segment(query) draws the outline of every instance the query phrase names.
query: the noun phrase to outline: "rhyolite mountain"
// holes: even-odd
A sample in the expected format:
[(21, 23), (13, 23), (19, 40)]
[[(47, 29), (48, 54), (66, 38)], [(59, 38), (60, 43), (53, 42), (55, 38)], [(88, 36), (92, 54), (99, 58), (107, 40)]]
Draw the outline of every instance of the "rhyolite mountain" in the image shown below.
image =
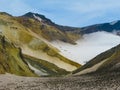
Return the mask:
[[(0, 47), (1, 45), (0, 52), (0, 64), (1, 70), (0, 68), (0, 73), (10, 73), (23, 76), (61, 76), (69, 74), (76, 70), (78, 71), (82, 69), (81, 64), (76, 62), (76, 60), (69, 58), (60, 51), (68, 52), (69, 56), (77, 56), (72, 53), (77, 52), (79, 55), (79, 52), (83, 52), (83, 51), (79, 51), (78, 47), (79, 48), (81, 44), (81, 40), (84, 40), (86, 36), (84, 38), (84, 34), (87, 34), (88, 34), (84, 28), (78, 28), (74, 27), (57, 25), (49, 19), (48, 19), (44, 16), (36, 13), (32, 13), (30, 12), (22, 16), (13, 16), (4, 12), (0, 12), (0, 34), (1, 40)], [(105, 36), (108, 35), (117, 41), (113, 43), (113, 46), (117, 44), (118, 44), (118, 40), (119, 38), (118, 36), (107, 33), (105, 33)], [(94, 34), (89, 37), (87, 36), (89, 38), (88, 40), (92, 38), (93, 39), (97, 37), (92, 37), (94, 36), (96, 33), (92, 32), (92, 28), (90, 33), (94, 33)], [(66, 49), (63, 49), (63, 45), (68, 46), (66, 45), (70, 46), (67, 51)], [(111, 31), (106, 31), (106, 29), (102, 30), (108, 32), (112, 32), (115, 30)], [(72, 51), (69, 51), (69, 48), (72, 48)], [(111, 24), (114, 25), (119, 22), (115, 22), (117, 23)], [(99, 62), (99, 58), (95, 61), (97, 62), (98, 59)], [(101, 35), (99, 36), (98, 34), (96, 35), (101, 37)], [(66, 44), (60, 44), (62, 43), (60, 42), (64, 43)], [(85, 47), (85, 51), (87, 51), (88, 52)], [(81, 55), (78, 56), (81, 57)]]
[[(78, 33), (80, 30), (80, 28), (65, 26), (60, 25), (56, 24), (49, 19), (47, 18), (43, 15), (35, 13), (29, 12), (30, 13), (26, 13), (25, 15), (18, 17), (16, 17), (20, 19), (18, 21), (24, 25), (24, 26), (29, 27), (30, 27), (29, 25), (31, 24), (32, 25), (31, 28), (31, 29), (33, 28), (37, 29), (36, 31), (41, 31), (43, 37), (49, 40), (58, 40), (66, 42), (73, 44), (75, 44), (75, 41), (79, 39), (80, 38), (80, 34)], [(32, 22), (28, 19), (32, 19), (36, 21), (34, 22)], [(38, 26), (38, 24), (41, 25), (37, 28), (36, 26), (33, 26), (37, 24)], [(33, 31), (35, 32), (35, 30)]]
[[(55, 24), (49, 19), (42, 15), (34, 13), (28, 13), (22, 16), (16, 17), (1, 11), (0, 16), (0, 74), (6, 74), (4, 75), (0, 75), (0, 82), (1, 82), (0, 86), (1, 90), (13, 89), (22, 90), (27, 90), (31, 89), (36, 90), (36, 89), (47, 90), (57, 90), (58, 88), (61, 90), (115, 90), (119, 90), (120, 82), (120, 45), (119, 26), (119, 22), (114, 22), (102, 25), (95, 25), (95, 28), (91, 28), (87, 29), (87, 27), (81, 29), (67, 26), (63, 26)], [(31, 77), (38, 77), (40, 76), (56, 76), (51, 78), (50, 77), (44, 78), (28, 78)], [(78, 63), (83, 60), (86, 61), (86, 64)], [(25, 76), (27, 77), (19, 77), (14, 75)], [(55, 77), (57, 76), (66, 76), (64, 77)], [(88, 57), (92, 55), (92, 58), (88, 58)], [(111, 27), (117, 25), (113, 28)]]
[(16, 47), (5, 38), (4, 36), (0, 35), (0, 74), (10, 73), (23, 76), (37, 76), (28, 66), (26, 62), (25, 64), (25, 58), (23, 58), (23, 56), (21, 52), (21, 49)]
[[(41, 25), (42, 30), (38, 28), (39, 29), (36, 29), (38, 35), (39, 32), (37, 31), (42, 31), (42, 33), (43, 37), (49, 40), (52, 36), (52, 39), (49, 41), (52, 41), (52, 45), (58, 48), (61, 52), (61, 54), (65, 56), (66, 57), (78, 62), (78, 63), (83, 64), (83, 61), (87, 61), (93, 58), (97, 55), (101, 53), (106, 50), (110, 49), (110, 48), (115, 46), (117, 45), (119, 41), (119, 37), (115, 36), (117, 35), (111, 35), (114, 34), (110, 32), (112, 34), (101, 32), (95, 33), (98, 31), (92, 32), (92, 29), (91, 29), (89, 34), (87, 33), (83, 33), (84, 31), (83, 29), (71, 27), (69, 26), (64, 26), (58, 25), (53, 22), (49, 19), (48, 19), (43, 15), (35, 13), (30, 12), (26, 14), (20, 17), (22, 17), (21, 21), (23, 18), (31, 18), (36, 20), (37, 21), (42, 23), (42, 27)], [(66, 35), (62, 35), (58, 33), (52, 34), (52, 30), (50, 28), (50, 34), (49, 31), (44, 27), (47, 25), (49, 25), (59, 30), (63, 33), (66, 33)], [(27, 26), (25, 21), (20, 22), (21, 23), (23, 22), (23, 25)], [(93, 42), (99, 43), (100, 44), (96, 46), (97, 45)], [(28, 25), (29, 29), (32, 24), (30, 26), (30, 22)], [(106, 42), (106, 38), (107, 39), (112, 39), (108, 41), (108, 40)], [(90, 46), (90, 43), (94, 45)], [(110, 46), (109, 45), (108, 47), (109, 43), (111, 43)], [(87, 51), (88, 48), (88, 52), (84, 52)], [(108, 32), (109, 31), (106, 31), (104, 32)], [(98, 46), (100, 49), (97, 48)], [(35, 33), (35, 30), (33, 29), (34, 31)], [(47, 37), (47, 38), (45, 37), (46, 35)], [(60, 38), (57, 37), (60, 36)], [(34, 28), (36, 27), (32, 27)], [(84, 47), (83, 45), (84, 43)], [(101, 45), (102, 43), (102, 47)], [(93, 47), (97, 47), (95, 48)], [(95, 39), (97, 40), (94, 40)], [(77, 45), (74, 45), (75, 44)], [(90, 53), (92, 54), (89, 54)]]
[(17, 47), (11, 42), (3, 36), (1, 34), (0, 36), (0, 74), (2, 74), (9, 73), (18, 75), (23, 76), (33, 76), (31, 77), (43, 76), (47, 75), (50, 76), (61, 75), (65, 75), (69, 73), (69, 72), (63, 69), (59, 68), (55, 65), (44, 60), (36, 58), (26, 55), (21, 52), (22, 51), (21, 48)]
[[(50, 43), (50, 42), (54, 40), (58, 40), (69, 43), (74, 44), (75, 44), (75, 42), (79, 37), (80, 36), (73, 33), (68, 32), (64, 32), (60, 30), (54, 26), (48, 24), (43, 22), (41, 22), (39, 17), (35, 16), (35, 18), (27, 17), (23, 16), (17, 17), (15, 17), (4, 12), (1, 12), (0, 15), (0, 30), (1, 36), (5, 38), (5, 40), (2, 40), (8, 43), (6, 47), (3, 47), (7, 44), (1, 41), (2, 48), (1, 49), (1, 60), (0, 58), (1, 63), (0, 64), (1, 69), (0, 73), (10, 73), (18, 75), (27, 76), (42, 76), (49, 75), (47, 76), (65, 75), (76, 69), (80, 67), (81, 65), (65, 57), (59, 53), (60, 51)], [(5, 58), (5, 60), (3, 57), (2, 59), (3, 53)], [(6, 50), (7, 47), (7, 52)], [(10, 67), (10, 71), (9, 69)]]

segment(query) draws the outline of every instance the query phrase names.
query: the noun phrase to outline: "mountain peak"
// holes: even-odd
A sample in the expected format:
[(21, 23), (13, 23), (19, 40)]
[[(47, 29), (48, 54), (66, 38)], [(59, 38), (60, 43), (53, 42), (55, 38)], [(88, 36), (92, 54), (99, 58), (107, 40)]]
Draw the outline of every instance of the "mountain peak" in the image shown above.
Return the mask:
[(0, 12), (0, 15), (4, 15), (13, 16), (5, 12)]
[(46, 17), (45, 16), (37, 13), (29, 12), (25, 14), (22, 16), (33, 18), (34, 16), (34, 15), (42, 17)]
[(49, 19), (44, 16), (44, 15), (36, 13), (30, 12), (29, 12), (24, 15), (23, 16), (23, 17), (27, 17), (36, 19), (41, 22), (41, 21), (45, 24), (52, 25), (55, 23), (53, 22)]

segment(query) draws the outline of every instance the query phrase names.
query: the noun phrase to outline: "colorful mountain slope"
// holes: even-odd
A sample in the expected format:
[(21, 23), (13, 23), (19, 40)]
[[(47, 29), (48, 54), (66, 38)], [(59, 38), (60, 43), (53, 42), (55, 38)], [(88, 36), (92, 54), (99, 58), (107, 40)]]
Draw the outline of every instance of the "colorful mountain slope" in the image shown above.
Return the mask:
[(104, 52), (101, 54), (97, 56), (93, 59), (86, 63), (85, 65), (78, 69), (73, 72), (75, 75), (78, 75), (90, 73), (101, 73), (105, 74), (103, 73), (114, 72), (120, 72), (120, 68), (119, 70), (120, 66), (120, 45), (119, 45), (115, 47), (105, 52)]
[(51, 21), (51, 20), (46, 18), (45, 16), (35, 13), (32, 13), (30, 12), (22, 16), (18, 17), (16, 17), (16, 20), (24, 26), (28, 28), (33, 32), (38, 34), (46, 39), (50, 41), (57, 40), (63, 41), (66, 42), (73, 44), (75, 44), (75, 41), (80, 38), (80, 35), (76, 33), (72, 32), (64, 31), (63, 28), (59, 29), (56, 24)]
[(16, 48), (13, 44), (8, 41), (2, 36), (0, 34), (0, 74), (8, 73), (24, 76), (37, 76), (28, 66), (23, 58), (21, 53), (21, 49), (20, 48)]
[[(57, 74), (63, 75), (80, 67), (80, 64), (77, 63), (72, 61), (72, 60), (66, 58), (60, 54), (59, 55), (59, 50), (50, 44), (49, 40), (46, 39), (48, 38), (44, 38), (40, 32), (34, 32), (35, 30), (37, 31), (35, 27), (35, 24), (32, 22), (33, 23), (28, 25), (32, 27), (29, 28), (23, 24), (19, 22), (18, 16), (17, 18), (5, 13), (0, 13), (0, 33), (4, 36), (12, 43), (17, 47), (20, 47), (21, 49), (22, 54), (25, 54), (25, 56), (28, 56), (27, 58), (28, 61), (32, 66), (28, 66), (33, 68), (32, 69), (36, 67), (39, 67), (37, 68), (38, 70), (41, 66), (39, 65), (46, 63), (48, 64), (48, 68), (45, 64), (44, 67), (48, 69), (44, 69), (46, 70), (49, 69), (48, 73), (47, 74), (51, 75), (55, 74), (59, 75)], [(41, 60), (39, 64), (37, 65), (36, 63), (36, 65), (30, 62), (38, 63), (38, 60)], [(38, 22), (33, 19), (29, 19), (31, 18), (28, 19), (37, 23)], [(31, 58), (28, 58), (29, 57), (35, 58), (33, 59), (37, 61), (31, 61)], [(46, 26), (52, 33), (52, 29), (48, 28), (51, 26)], [(38, 27), (40, 26), (40, 22), (39, 25), (36, 24), (36, 27)], [(29, 23), (29, 21), (27, 22)], [(56, 33), (56, 30), (55, 31)], [(53, 67), (50, 67), (51, 66)]]

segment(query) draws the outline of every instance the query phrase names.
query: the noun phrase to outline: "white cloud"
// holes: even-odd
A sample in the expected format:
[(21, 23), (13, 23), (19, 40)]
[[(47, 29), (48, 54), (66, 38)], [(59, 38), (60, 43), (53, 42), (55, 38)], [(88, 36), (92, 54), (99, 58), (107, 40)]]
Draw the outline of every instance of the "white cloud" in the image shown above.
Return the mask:
[(20, 15), (30, 11), (36, 11), (38, 10), (34, 10), (32, 7), (25, 3), (21, 0), (11, 0), (13, 1), (7, 0), (1, 0), (0, 3), (0, 11), (5, 12), (7, 12), (14, 15)]
[(94, 0), (89, 2), (85, 2), (87, 1), (85, 0), (83, 1), (79, 2), (81, 1), (71, 3), (70, 7), (66, 9), (71, 10), (73, 10), (71, 11), (78, 13), (76, 12), (82, 13), (86, 13), (97, 12), (109, 10), (111, 9), (112, 10), (116, 8), (120, 8), (120, 1), (119, 0), (113, 1), (115, 0), (103, 0), (105, 1), (99, 0)]
[(11, 0), (13, 1), (7, 0), (1, 0), (0, 3), (0, 11), (4, 11), (14, 15), (20, 15), (26, 13), (30, 11), (33, 12), (37, 12), (41, 14), (43, 14), (54, 21), (55, 22), (59, 24), (65, 25), (78, 26), (83, 26), (95, 23), (110, 21), (114, 21), (115, 20), (120, 19), (120, 15), (119, 11), (120, 7), (120, 0), (85, 0), (39, 0), (35, 1), (29, 0)]
[[(49, 13), (53, 13), (53, 17), (55, 17), (58, 19), (54, 19), (54, 18), (52, 19), (58, 22), (56, 23), (61, 23), (65, 25), (71, 25), (76, 26), (74, 25), (81, 26), (79, 25), (83, 26), (91, 24), (100, 23), (111, 21), (115, 20), (120, 19), (119, 15), (120, 15), (119, 11), (120, 7), (120, 1), (118, 0), (114, 1), (116, 0), (91, 0), (93, 1), (89, 0), (58, 0), (60, 1), (56, 0), (54, 1), (56, 1), (54, 4), (53, 0), (52, 1), (52, 2), (53, 3), (49, 4), (51, 2), (47, 2), (47, 4), (49, 8), (45, 8), (48, 9), (52, 8), (50, 9), (56, 12), (52, 12)], [(61, 14), (59, 13), (60, 11), (61, 13)], [(44, 0), (46, 1), (48, 0)], [(59, 11), (57, 12), (55, 11)], [(114, 17), (113, 15), (114, 13)]]
[(53, 44), (55, 46), (61, 50), (62, 55), (63, 55), (81, 64), (84, 64), (85, 61), (89, 61), (90, 60), (99, 54), (119, 44), (120, 44), (120, 37), (116, 35), (110, 33), (104, 32), (94, 32), (96, 33), (87, 34), (83, 36), (83, 38), (77, 41), (77, 45), (73, 45), (66, 43), (58, 41), (54, 41)]

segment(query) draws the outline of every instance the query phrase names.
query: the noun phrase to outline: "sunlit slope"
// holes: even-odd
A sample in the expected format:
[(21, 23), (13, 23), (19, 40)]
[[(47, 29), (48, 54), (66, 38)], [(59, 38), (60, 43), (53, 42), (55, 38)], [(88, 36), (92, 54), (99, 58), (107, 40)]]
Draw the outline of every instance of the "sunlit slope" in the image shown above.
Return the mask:
[(55, 65), (44, 60), (38, 59), (32, 57), (27, 55), (23, 55), (20, 48), (16, 48), (13, 43), (9, 42), (6, 38), (0, 35), (0, 74), (10, 73), (13, 74), (23, 76), (57, 76), (69, 74), (70, 72), (65, 71), (65, 70), (60, 68)]
[(53, 64), (48, 62), (49, 61), (47, 61), (40, 59), (35, 58), (27, 55), (25, 55), (23, 56), (25, 60), (28, 64), (28, 65), (37, 75), (42, 76), (61, 76), (69, 74), (70, 72), (67, 71), (61, 68), (60, 68)]
[(73, 72), (75, 75), (78, 75), (90, 73), (104, 73), (102, 74), (109, 72), (120, 72), (120, 68), (119, 70), (120, 66), (120, 45), (119, 45), (115, 47), (105, 52), (104, 52), (101, 54), (97, 56), (93, 59), (88, 62), (83, 66), (77, 70)]
[[(47, 17), (46, 19), (42, 19), (39, 15), (39, 14), (32, 13), (28, 13), (25, 15), (20, 17), (16, 17), (15, 19), (24, 26), (28, 28), (33, 32), (40, 36), (41, 36), (49, 41), (58, 40), (69, 43), (74, 44), (75, 44), (75, 41), (80, 38), (80, 34), (76, 34), (71, 32), (63, 31), (56, 27), (55, 26), (54, 24), (50, 24), (47, 23), (48, 21)], [(50, 22), (52, 23), (52, 21)]]
[(7, 41), (6, 41), (5, 37), (4, 37), (0, 35), (0, 74), (9, 73), (18, 75), (23, 76), (37, 76), (28, 66), (25, 62), (22, 56), (20, 48), (16, 48), (13, 44)]
[(31, 32), (30, 28), (25, 27), (17, 21), (16, 22), (16, 18), (13, 17), (4, 13), (1, 13), (0, 16), (0, 32), (10, 41), (16, 45), (14, 46), (20, 47), (22, 49), (22, 53), (35, 58), (45, 60), (43, 61), (48, 61), (48, 62), (53, 64), (60, 68), (61, 68), (67, 71), (72, 71), (76, 69), (81, 66), (79, 64), (72, 61), (59, 54), (58, 50), (49, 44), (49, 42), (42, 37), (37, 35), (32, 32)]

